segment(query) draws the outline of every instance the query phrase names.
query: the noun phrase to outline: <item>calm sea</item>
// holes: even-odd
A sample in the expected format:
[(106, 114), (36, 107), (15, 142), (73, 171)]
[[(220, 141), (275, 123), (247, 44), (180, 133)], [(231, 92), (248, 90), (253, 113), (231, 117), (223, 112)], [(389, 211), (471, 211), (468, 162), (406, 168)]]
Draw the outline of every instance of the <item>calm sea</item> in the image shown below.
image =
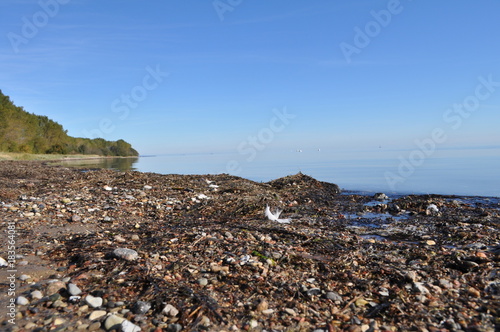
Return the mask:
[(460, 150), (456, 149), (440, 151), (428, 156), (407, 150), (396, 150), (386, 151), (382, 149), (370, 151), (310, 150), (258, 151), (254, 154), (225, 153), (173, 154), (141, 157), (137, 159), (108, 159), (104, 162), (92, 161), (79, 162), (77, 166), (113, 168), (123, 170), (132, 169), (144, 172), (153, 172), (163, 174), (212, 174), (227, 173), (262, 182), (301, 172), (322, 181), (335, 183), (345, 190), (354, 191), (379, 192), (398, 194), (422, 193), (435, 194), (500, 197), (500, 147), (469, 150)]

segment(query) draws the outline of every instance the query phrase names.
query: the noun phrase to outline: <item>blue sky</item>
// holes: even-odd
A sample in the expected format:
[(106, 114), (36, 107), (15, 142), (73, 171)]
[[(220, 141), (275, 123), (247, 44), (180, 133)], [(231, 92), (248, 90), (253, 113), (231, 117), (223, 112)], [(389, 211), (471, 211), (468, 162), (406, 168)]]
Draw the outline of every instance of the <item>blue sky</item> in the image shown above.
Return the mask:
[[(156, 0), (145, 1), (119, 0), (95, 1), (73, 0), (1, 0), (0, 5), (0, 89), (29, 112), (46, 115), (60, 123), (74, 136), (102, 136), (108, 140), (125, 139), (143, 154), (194, 152), (242, 151), (251, 144), (249, 137), (257, 137), (257, 143), (270, 149), (339, 149), (366, 150), (382, 148), (396, 151), (415, 148), (415, 140), (431, 139), (433, 129), (442, 129), (447, 138), (438, 144), (438, 149), (490, 147), (500, 147), (500, 19), (500, 2), (495, 0), (479, 1), (330, 1), (262, 0), (178, 1)], [(459, 114), (452, 110), (455, 104), (465, 104), (470, 110)], [(289, 121), (279, 122), (276, 113), (290, 114)]]

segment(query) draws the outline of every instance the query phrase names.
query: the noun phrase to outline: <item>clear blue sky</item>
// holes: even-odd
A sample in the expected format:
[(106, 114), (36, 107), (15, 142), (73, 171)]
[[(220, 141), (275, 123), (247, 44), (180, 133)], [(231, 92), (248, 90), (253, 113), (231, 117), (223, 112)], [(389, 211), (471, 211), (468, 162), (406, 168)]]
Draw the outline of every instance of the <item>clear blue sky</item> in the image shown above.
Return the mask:
[[(143, 154), (233, 151), (250, 136), (262, 134), (259, 143), (282, 149), (330, 148), (367, 149), (382, 147), (390, 149), (413, 148), (415, 140), (429, 138), (433, 129), (442, 128), (447, 138), (439, 148), (500, 146), (500, 2), (496, 0), (470, 1), (434, 1), (428, 0), (374, 1), (222, 0), (218, 1), (118, 0), (94, 1), (72, 0), (1, 0), (0, 8), (0, 89), (29, 112), (46, 115), (60, 123), (74, 136), (102, 135), (107, 140), (125, 139)], [(275, 112), (285, 110), (295, 118), (280, 123)], [(459, 113), (449, 109), (466, 102), (470, 111)]]

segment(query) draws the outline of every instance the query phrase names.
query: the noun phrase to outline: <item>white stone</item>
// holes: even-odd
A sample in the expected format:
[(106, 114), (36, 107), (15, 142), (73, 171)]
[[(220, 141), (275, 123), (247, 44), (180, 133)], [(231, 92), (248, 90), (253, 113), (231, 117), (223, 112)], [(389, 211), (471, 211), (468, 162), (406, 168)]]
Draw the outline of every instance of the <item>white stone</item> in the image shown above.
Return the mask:
[(0, 267), (8, 266), (8, 263), (4, 258), (0, 257)]
[(85, 301), (88, 305), (94, 308), (96, 308), (102, 306), (103, 302), (103, 299), (100, 297), (95, 297), (89, 294), (89, 295), (86, 296)]
[(413, 286), (414, 291), (415, 291), (422, 294), (428, 294), (430, 293), (429, 290), (425, 287), (423, 283), (419, 282), (415, 282), (414, 281)]
[(23, 296), (19, 296), (18, 298), (17, 296), (16, 303), (18, 305), (27, 305), (29, 304), (29, 300), (27, 298)]
[(134, 324), (127, 320), (124, 320), (121, 324), (121, 331), (124, 332), (139, 332), (141, 331), (140, 327)]
[(267, 310), (263, 310), (262, 313), (262, 314), (266, 315), (270, 315), (273, 314), (275, 310), (273, 309), (265, 309)]
[(173, 305), (169, 304), (167, 304), (163, 310), (163, 313), (171, 317), (175, 317), (179, 313), (178, 309), (176, 309)]
[(31, 298), (34, 299), (42, 299), (43, 297), (43, 295), (41, 291), (37, 290), (36, 290), (32, 292), (31, 293)]

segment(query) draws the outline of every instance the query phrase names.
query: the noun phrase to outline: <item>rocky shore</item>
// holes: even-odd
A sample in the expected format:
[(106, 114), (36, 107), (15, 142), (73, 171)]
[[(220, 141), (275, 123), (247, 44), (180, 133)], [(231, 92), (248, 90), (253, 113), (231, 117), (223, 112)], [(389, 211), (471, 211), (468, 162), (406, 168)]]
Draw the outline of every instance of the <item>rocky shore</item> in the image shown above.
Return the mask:
[[(318, 181), (301, 173), (265, 183), (258, 183), (228, 175), (162, 175), (147, 173), (67, 168), (36, 162), (2, 161), (0, 165), (0, 219), (3, 238), (0, 248), (0, 331), (361, 331), (500, 331), (500, 200), (496, 198), (427, 195), (394, 197), (341, 193), (336, 185)], [(288, 224), (268, 220), (264, 214), (265, 206), (283, 210), (281, 217), (292, 219)]]

